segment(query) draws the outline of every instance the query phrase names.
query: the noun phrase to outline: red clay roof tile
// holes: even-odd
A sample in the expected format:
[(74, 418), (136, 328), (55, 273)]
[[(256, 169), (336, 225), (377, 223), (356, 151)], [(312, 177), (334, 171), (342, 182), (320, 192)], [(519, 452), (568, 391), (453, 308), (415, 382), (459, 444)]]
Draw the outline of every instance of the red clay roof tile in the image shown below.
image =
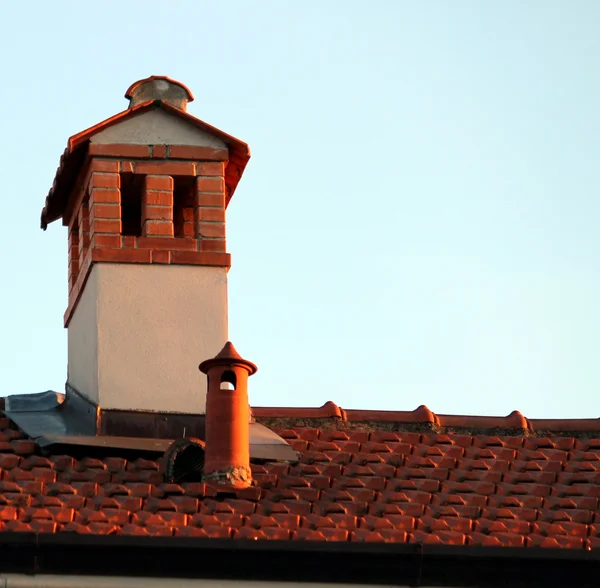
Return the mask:
[[(0, 528), (5, 531), (135, 534), (271, 540), (410, 542), (523, 547), (600, 548), (600, 442), (597, 429), (589, 430), (590, 438), (581, 435), (581, 427), (557, 424), (574, 436), (548, 437), (548, 421), (542, 436), (536, 437), (532, 420), (513, 437), (500, 427), (501, 436), (489, 432), (452, 434), (434, 429), (458, 422), (440, 414), (432, 420), (422, 409), (419, 413), (433, 429), (382, 431), (392, 423), (378, 412), (350, 412), (331, 405), (313, 411), (319, 416), (307, 417), (301, 408), (278, 416), (272, 410), (266, 420), (280, 418), (283, 426), (276, 430), (302, 453), (297, 464), (267, 463), (253, 465), (254, 487), (223, 494), (219, 488), (199, 482), (165, 484), (157, 461), (140, 458), (77, 458), (66, 455), (38, 455), (33, 444), (6, 419), (0, 419), (0, 488)], [(316, 417), (318, 427), (299, 426), (294, 419), (308, 425)], [(414, 410), (409, 416), (406, 426), (415, 426)], [(516, 418), (514, 414), (498, 422), (502, 425)], [(356, 416), (366, 419), (354, 426)], [(596, 419), (585, 422), (597, 427)]]

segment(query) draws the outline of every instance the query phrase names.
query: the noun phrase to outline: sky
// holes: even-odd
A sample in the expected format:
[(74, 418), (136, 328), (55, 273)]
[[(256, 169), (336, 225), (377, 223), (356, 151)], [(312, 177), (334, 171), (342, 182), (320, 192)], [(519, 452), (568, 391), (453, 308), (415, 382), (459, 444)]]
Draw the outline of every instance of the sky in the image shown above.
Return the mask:
[(41, 232), (38, 219), (68, 137), (128, 107), (124, 92), (132, 82), (150, 75), (166, 75), (186, 84), (196, 96), (189, 113), (249, 143), (253, 155), (228, 209), (230, 337), (242, 355), (260, 366), (248, 385), (253, 406), (320, 406), (330, 399), (344, 408), (412, 410), (423, 403), (438, 414), (506, 415), (517, 409), (530, 418), (600, 417), (600, 203), (598, 177), (600, 154), (600, 3), (596, 0), (461, 1), (351, 0), (272, 0), (209, 2), (203, 0), (74, 2), (58, 0), (51, 3), (6, 3), (0, 25), (3, 85), (0, 154), (2, 228), (0, 238), (0, 395), (65, 389), (68, 338), (62, 320), (67, 301), (67, 232), (59, 221)]

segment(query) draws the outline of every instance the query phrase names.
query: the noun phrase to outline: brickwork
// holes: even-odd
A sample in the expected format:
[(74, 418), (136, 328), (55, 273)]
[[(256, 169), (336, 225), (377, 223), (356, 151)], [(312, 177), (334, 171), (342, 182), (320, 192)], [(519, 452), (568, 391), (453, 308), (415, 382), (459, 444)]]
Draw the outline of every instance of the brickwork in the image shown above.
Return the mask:
[[(100, 262), (208, 265), (230, 267), (230, 257), (226, 252), (226, 212), (227, 191), (225, 177), (228, 150), (203, 147), (156, 145), (107, 145), (90, 143), (88, 152), (90, 156), (81, 183), (72, 195), (73, 206), (69, 227), (69, 303), (65, 316), (65, 325), (68, 324), (92, 264)], [(126, 177), (140, 186), (140, 219), (134, 219), (139, 226), (139, 234), (125, 234), (122, 196), (123, 182)], [(178, 182), (183, 187), (175, 200)]]

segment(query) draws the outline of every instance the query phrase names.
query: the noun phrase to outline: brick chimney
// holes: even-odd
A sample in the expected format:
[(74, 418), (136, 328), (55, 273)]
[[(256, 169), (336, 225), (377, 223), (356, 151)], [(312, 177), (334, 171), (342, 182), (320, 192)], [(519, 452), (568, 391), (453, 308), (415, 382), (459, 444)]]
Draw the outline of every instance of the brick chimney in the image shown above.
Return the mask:
[(250, 414), (247, 385), (248, 377), (257, 371), (256, 365), (242, 358), (237, 352), (231, 342), (227, 342), (223, 348), (214, 358), (203, 361), (198, 368), (208, 376), (208, 387), (206, 407), (205, 457), (203, 480), (240, 488), (249, 486), (251, 481), (249, 433)]
[(69, 299), (63, 322), (68, 330), (68, 388), (101, 409), (193, 414), (205, 413), (206, 378), (194, 368), (198, 357), (212, 357), (228, 339), (227, 280), (230, 257), (226, 250), (225, 211), (250, 156), (247, 145), (185, 112), (193, 96), (184, 85), (161, 75), (134, 82), (125, 95), (131, 101), (128, 109), (70, 138), (42, 213), (41, 228), (60, 218), (69, 231)]

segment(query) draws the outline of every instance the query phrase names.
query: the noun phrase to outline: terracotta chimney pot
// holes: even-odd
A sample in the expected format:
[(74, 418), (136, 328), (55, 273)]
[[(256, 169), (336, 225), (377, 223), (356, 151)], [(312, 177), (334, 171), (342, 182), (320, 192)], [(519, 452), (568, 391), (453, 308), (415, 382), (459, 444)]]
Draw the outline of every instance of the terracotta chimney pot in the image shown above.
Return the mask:
[(227, 342), (218, 355), (201, 363), (198, 369), (207, 375), (208, 385), (206, 404), (206, 432), (205, 436), (206, 450), (203, 480), (239, 488), (248, 487), (251, 483), (251, 477), (249, 447), (249, 434), (250, 412), (247, 388), (248, 377), (257, 371), (257, 366), (241, 357), (237, 352), (231, 342)]

